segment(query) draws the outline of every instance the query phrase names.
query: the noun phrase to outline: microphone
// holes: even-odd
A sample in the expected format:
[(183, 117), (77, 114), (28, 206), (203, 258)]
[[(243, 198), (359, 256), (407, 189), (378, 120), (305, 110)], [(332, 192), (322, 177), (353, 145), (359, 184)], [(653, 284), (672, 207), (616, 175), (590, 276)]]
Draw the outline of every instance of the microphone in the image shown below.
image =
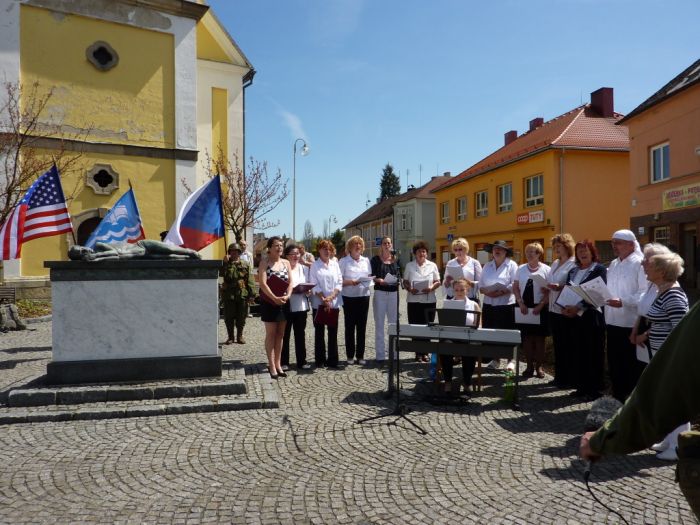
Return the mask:
[(591, 465), (592, 465), (590, 460), (583, 460), (584, 469), (583, 476), (585, 482), (588, 482), (589, 479), (591, 474)]

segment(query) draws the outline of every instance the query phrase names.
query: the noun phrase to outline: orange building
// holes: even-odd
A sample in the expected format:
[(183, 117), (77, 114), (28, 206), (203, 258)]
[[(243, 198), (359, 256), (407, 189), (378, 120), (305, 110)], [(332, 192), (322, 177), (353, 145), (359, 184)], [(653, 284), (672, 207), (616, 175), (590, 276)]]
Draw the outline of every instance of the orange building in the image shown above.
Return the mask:
[(678, 251), (685, 261), (685, 272), (680, 282), (689, 295), (698, 295), (698, 246), (697, 233), (700, 226), (700, 60), (698, 60), (627, 115), (620, 123), (628, 127), (630, 139), (631, 226), (642, 242), (654, 241), (666, 244)]
[(524, 246), (533, 241), (541, 242), (546, 249), (545, 260), (551, 261), (550, 237), (559, 232), (569, 232), (578, 240), (585, 238), (595, 241), (604, 260), (612, 259), (610, 240), (612, 232), (629, 224), (630, 191), (628, 179), (629, 161), (629, 145), (626, 128), (615, 124), (623, 117), (614, 111), (613, 88), (602, 88), (591, 94), (592, 101), (544, 123), (542, 118), (532, 119), (528, 132), (518, 136), (516, 131), (506, 132), (504, 146), (434, 190), (436, 197), (437, 225), (436, 242), (440, 253), (437, 257), (442, 264), (449, 255), (451, 239), (463, 236), (470, 242), (473, 255), (485, 261), (484, 245), (499, 239), (505, 240), (515, 249), (514, 261), (524, 261)]

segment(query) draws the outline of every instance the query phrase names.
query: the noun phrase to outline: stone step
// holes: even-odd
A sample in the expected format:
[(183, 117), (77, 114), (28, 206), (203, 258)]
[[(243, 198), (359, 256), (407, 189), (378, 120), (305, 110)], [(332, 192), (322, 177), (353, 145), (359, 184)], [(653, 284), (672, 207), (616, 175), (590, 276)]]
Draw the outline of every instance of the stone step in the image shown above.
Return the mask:
[(107, 385), (44, 387), (12, 389), (9, 393), (7, 399), (8, 407), (32, 407), (54, 405), (76, 405), (90, 403), (148, 400), (158, 400), (174, 398), (195, 398), (213, 396), (226, 396), (247, 394), (246, 381), (242, 379), (214, 381), (191, 383), (161, 383), (145, 385), (123, 384), (113, 384)]
[(253, 396), (222, 395), (215, 397), (151, 399), (138, 401), (118, 402), (86, 403), (70, 405), (58, 405), (38, 407), (13, 407), (0, 410), (0, 425), (46, 422), (125, 418), (158, 416), (178, 414), (200, 413), (278, 408), (279, 402), (276, 396), (257, 397)]

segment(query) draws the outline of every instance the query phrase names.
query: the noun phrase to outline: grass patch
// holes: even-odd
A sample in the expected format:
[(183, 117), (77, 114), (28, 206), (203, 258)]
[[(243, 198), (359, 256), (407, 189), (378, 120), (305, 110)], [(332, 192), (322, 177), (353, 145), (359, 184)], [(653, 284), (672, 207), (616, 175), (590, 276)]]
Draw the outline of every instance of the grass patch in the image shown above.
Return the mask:
[(25, 318), (35, 318), (50, 315), (52, 311), (50, 301), (22, 299), (23, 300), (17, 300), (16, 303), (20, 317)]

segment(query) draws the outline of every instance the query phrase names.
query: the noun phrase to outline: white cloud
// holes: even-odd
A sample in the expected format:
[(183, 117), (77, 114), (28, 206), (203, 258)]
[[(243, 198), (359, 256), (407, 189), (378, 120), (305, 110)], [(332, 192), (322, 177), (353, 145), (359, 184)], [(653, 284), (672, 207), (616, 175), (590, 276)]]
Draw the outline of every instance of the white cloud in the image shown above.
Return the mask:
[(292, 136), (291, 139), (301, 138), (305, 140), (308, 140), (307, 136), (303, 128), (301, 120), (297, 115), (286, 110), (282, 108), (279, 108), (279, 112), (283, 119), (285, 126), (289, 129)]

